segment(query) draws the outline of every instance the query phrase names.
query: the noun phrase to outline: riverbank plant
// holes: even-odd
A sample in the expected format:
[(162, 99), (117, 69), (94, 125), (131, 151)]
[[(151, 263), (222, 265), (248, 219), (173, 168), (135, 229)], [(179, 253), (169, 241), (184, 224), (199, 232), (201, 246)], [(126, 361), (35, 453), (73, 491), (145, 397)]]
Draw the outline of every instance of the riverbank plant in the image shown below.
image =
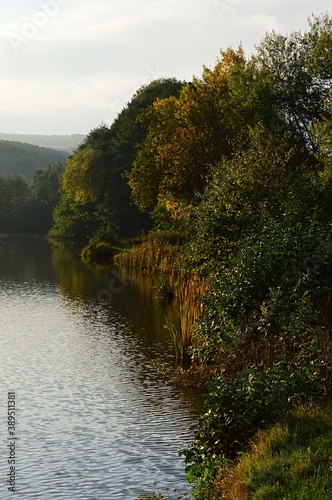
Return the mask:
[(267, 500), (279, 498), (306, 499), (313, 498), (322, 500), (329, 498), (332, 490), (332, 411), (331, 406), (318, 407), (309, 405), (300, 407), (281, 418), (279, 423), (264, 431), (259, 431), (251, 442), (248, 452), (238, 458), (235, 464), (223, 472), (223, 477), (215, 482), (220, 499), (231, 500), (245, 500), (254, 499)]
[(114, 261), (120, 268), (150, 273), (156, 276), (156, 287), (160, 295), (167, 300), (174, 300), (179, 320), (179, 329), (173, 324), (166, 321), (165, 326), (169, 331), (178, 354), (183, 358), (188, 357), (188, 349), (193, 347), (193, 330), (197, 321), (203, 314), (203, 307), (202, 298), (205, 292), (206, 284), (205, 279), (193, 273), (187, 275), (185, 259), (180, 250), (186, 238), (182, 233), (166, 231), (155, 231), (131, 248), (115, 256)]

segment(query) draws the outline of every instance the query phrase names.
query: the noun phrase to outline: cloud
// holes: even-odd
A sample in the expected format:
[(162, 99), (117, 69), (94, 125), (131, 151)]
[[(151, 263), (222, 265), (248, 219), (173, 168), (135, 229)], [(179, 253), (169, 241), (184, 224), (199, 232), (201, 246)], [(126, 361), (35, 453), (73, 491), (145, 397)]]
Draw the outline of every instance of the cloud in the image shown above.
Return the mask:
[[(282, 0), (268, 2), (260, 0), (146, 0), (19, 0), (3, 1), (0, 7), (0, 54), (2, 65), (0, 104), (3, 111), (0, 126), (1, 132), (62, 133), (83, 132), (96, 126), (107, 116), (111, 121), (139, 87), (156, 78), (169, 76), (187, 80), (201, 73), (203, 65), (213, 67), (221, 50), (231, 46), (235, 49), (241, 41), (247, 54), (251, 53), (267, 31), (273, 28), (285, 32), (303, 27), (312, 8), (310, 0)], [(322, 11), (327, 8), (328, 0), (321, 0)]]

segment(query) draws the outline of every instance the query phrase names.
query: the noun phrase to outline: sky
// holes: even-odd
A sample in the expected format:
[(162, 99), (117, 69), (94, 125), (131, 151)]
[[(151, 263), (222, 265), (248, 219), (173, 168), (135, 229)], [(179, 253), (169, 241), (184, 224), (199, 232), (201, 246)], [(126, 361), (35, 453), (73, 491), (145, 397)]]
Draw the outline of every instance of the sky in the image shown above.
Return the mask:
[(109, 126), (139, 88), (158, 78), (170, 77), (188, 81), (202, 73), (203, 66), (214, 68), (221, 50), (231, 47), (235, 49), (241, 44), (249, 57), (266, 34), (273, 29), (286, 35), (293, 30), (307, 30), (307, 19), (312, 13), (318, 15), (329, 11), (330, 0), (0, 0), (0, 133), (9, 133), (58, 135), (80, 133), (85, 134), (103, 123)]

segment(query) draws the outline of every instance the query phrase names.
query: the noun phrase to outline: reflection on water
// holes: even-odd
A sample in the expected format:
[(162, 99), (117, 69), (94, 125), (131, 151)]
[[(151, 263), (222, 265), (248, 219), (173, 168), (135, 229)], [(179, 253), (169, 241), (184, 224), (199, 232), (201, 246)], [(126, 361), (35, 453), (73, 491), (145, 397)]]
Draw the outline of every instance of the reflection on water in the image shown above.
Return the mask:
[(133, 280), (120, 278), (116, 271), (105, 267), (89, 268), (81, 263), (76, 251), (66, 249), (59, 245), (53, 250), (45, 239), (28, 237), (0, 239), (0, 392), (1, 426), (0, 499), (13, 498), (7, 490), (6, 477), (8, 473), (6, 407), (8, 390), (15, 391), (17, 396), (17, 497), (25, 499), (135, 499), (140, 493), (152, 491), (154, 481), (161, 487), (178, 488), (185, 491), (184, 464), (176, 452), (190, 440), (189, 428), (197, 412), (192, 394), (177, 390), (154, 369), (157, 358), (169, 366), (174, 365), (174, 349), (163, 325), (165, 315), (173, 314), (170, 305), (157, 303), (151, 287), (142, 285), (140, 293)]

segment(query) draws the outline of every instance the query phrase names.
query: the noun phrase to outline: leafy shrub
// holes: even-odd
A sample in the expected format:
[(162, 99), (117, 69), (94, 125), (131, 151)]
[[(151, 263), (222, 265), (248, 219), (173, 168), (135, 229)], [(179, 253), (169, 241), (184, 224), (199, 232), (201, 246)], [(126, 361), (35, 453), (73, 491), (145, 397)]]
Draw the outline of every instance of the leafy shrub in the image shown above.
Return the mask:
[(208, 384), (208, 393), (206, 403), (208, 410), (198, 421), (195, 427), (195, 439), (188, 448), (182, 451), (187, 463), (188, 480), (197, 482), (197, 492), (213, 482), (214, 475), (222, 460), (233, 459), (247, 444), (257, 430), (277, 421), (280, 416), (299, 404), (314, 399), (324, 398), (331, 384), (331, 377), (332, 365), (331, 360), (321, 355), (321, 349), (314, 345), (319, 341), (311, 339), (307, 342), (297, 346), (298, 352), (294, 355), (285, 356), (282, 352), (271, 366), (266, 366), (262, 363), (238, 374), (236, 378), (227, 380), (221, 375)]
[(92, 241), (85, 247), (84, 247), (81, 254), (83, 259), (88, 261), (91, 260), (109, 260), (113, 257), (114, 253), (113, 247), (109, 243), (103, 242), (97, 242)]
[[(268, 220), (259, 232), (245, 235), (239, 242), (231, 257), (215, 263), (210, 282), (209, 290), (204, 299), (205, 316), (196, 330), (196, 339), (199, 346), (193, 353), (194, 359), (204, 362), (211, 362), (221, 350), (232, 350), (245, 341), (267, 337), (273, 339), (277, 336), (282, 336), (289, 328), (293, 329), (295, 325), (294, 315), (298, 314), (303, 295), (306, 294), (309, 301), (308, 307), (312, 313), (330, 314), (325, 303), (331, 291), (332, 263), (332, 244), (330, 231), (308, 221), (289, 226), (286, 220), (279, 222)], [(290, 316), (294, 324), (289, 326)]]

